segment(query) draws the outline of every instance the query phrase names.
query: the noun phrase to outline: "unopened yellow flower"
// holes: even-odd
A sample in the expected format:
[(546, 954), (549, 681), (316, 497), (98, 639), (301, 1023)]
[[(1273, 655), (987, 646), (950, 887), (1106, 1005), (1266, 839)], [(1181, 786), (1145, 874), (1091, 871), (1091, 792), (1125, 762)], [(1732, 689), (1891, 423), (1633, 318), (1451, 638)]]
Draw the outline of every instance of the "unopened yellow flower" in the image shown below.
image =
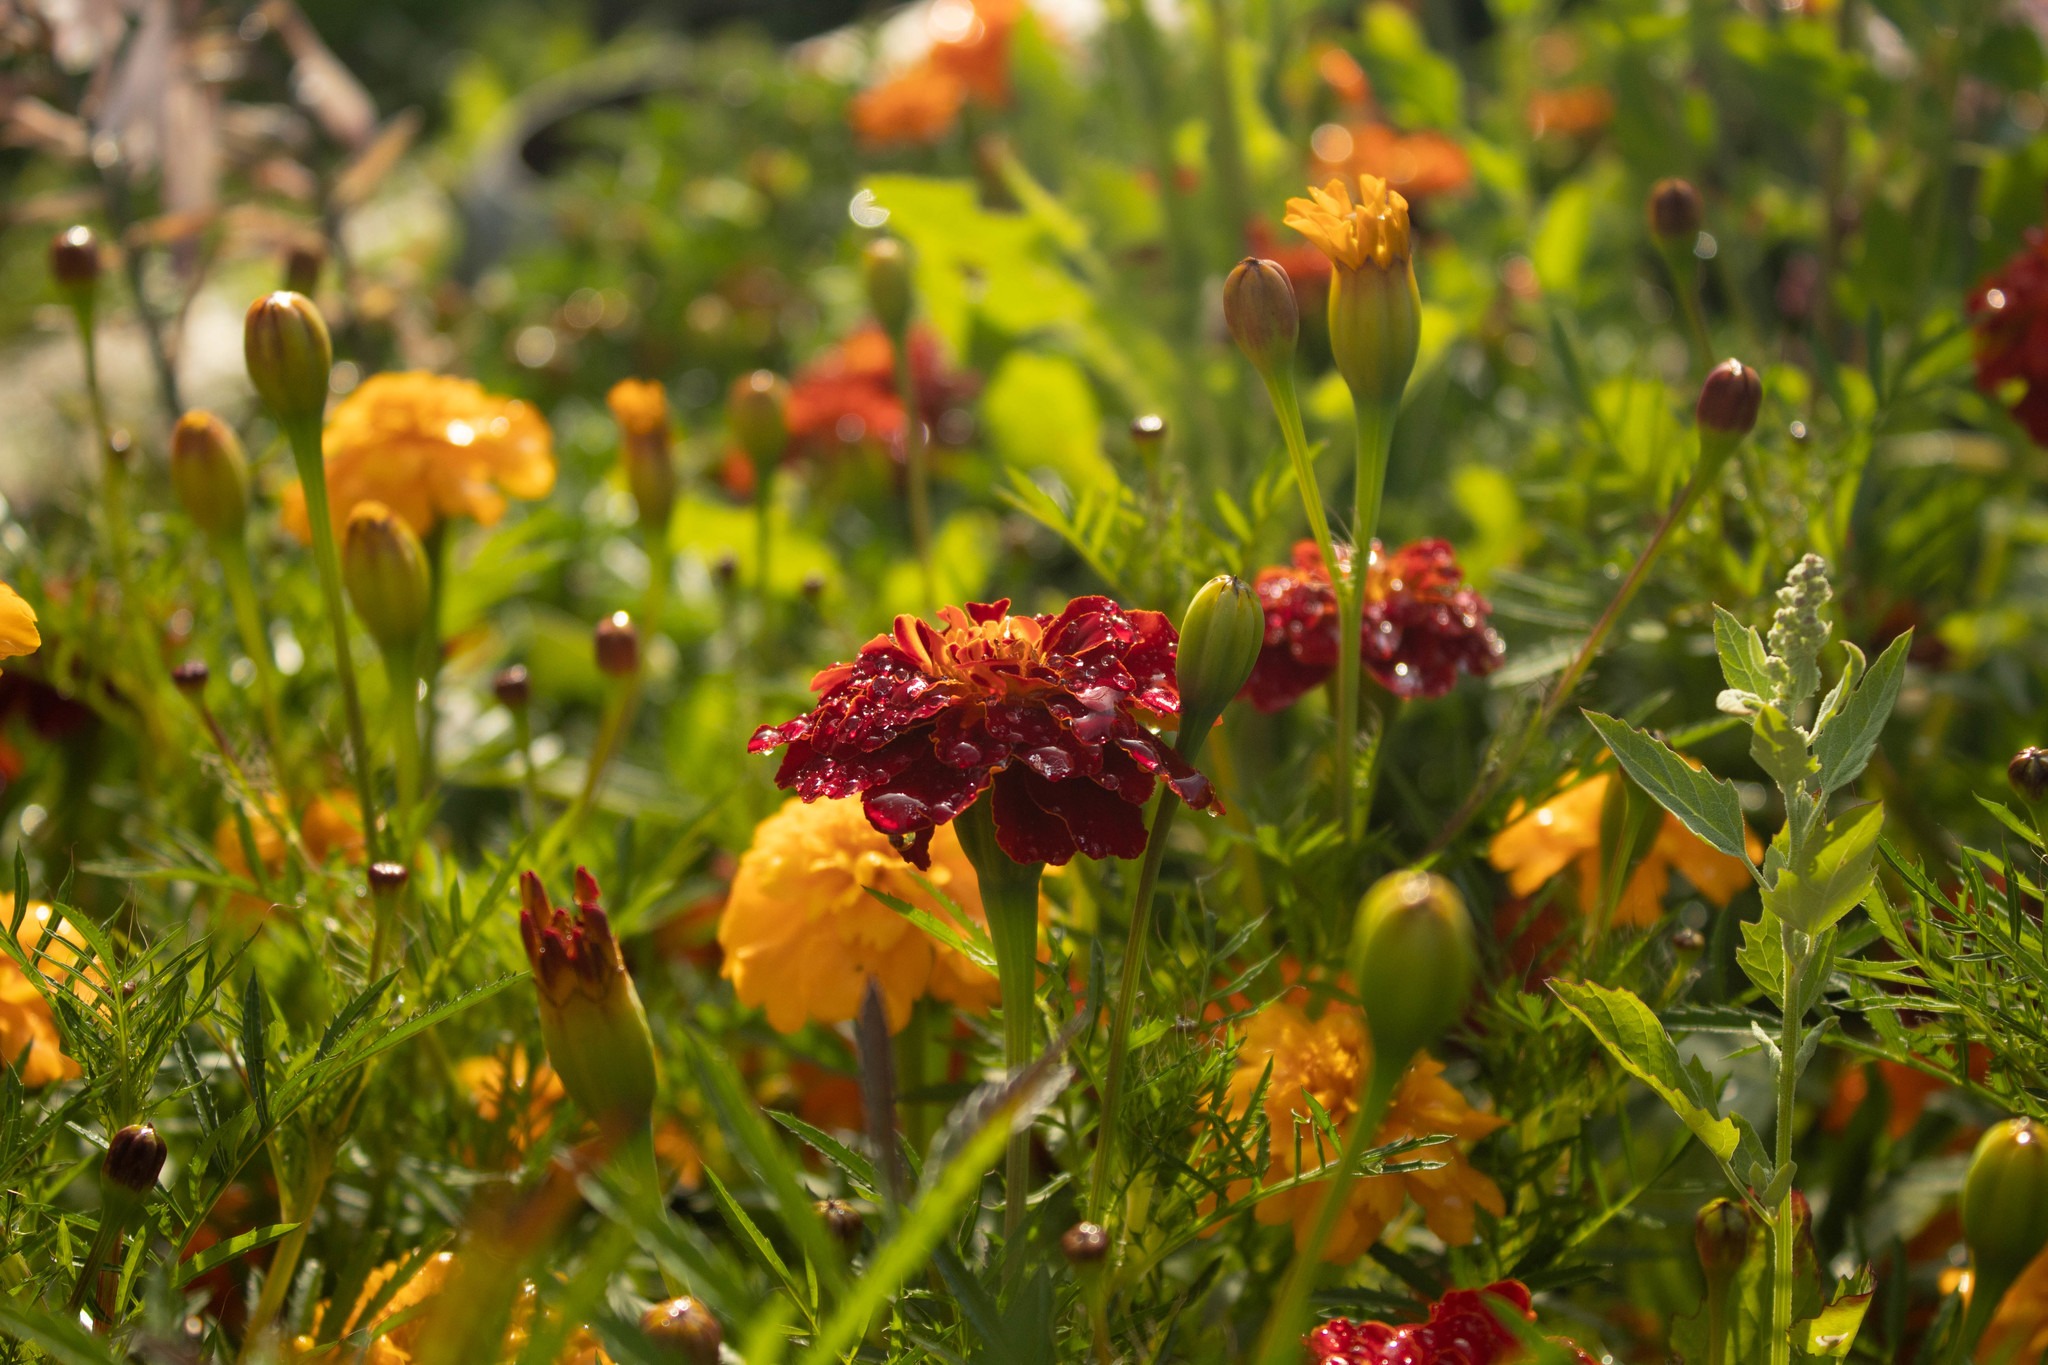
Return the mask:
[[(1601, 892), (1601, 812), (1613, 775), (1610, 771), (1577, 783), (1526, 815), (1520, 802), (1510, 811), (1509, 821), (1488, 846), (1491, 865), (1508, 875), (1511, 893), (1519, 897), (1529, 896), (1569, 865), (1577, 864), (1580, 908), (1587, 916), (1598, 912)], [(1626, 883), (1612, 922), (1624, 926), (1648, 926), (1660, 919), (1673, 868), (1678, 869), (1707, 900), (1722, 908), (1753, 879), (1741, 861), (1709, 846), (1667, 812), (1650, 847)], [(1763, 858), (1763, 844), (1754, 832), (1745, 830), (1747, 851), (1752, 863)]]
[[(1335, 1124), (1337, 1145), (1343, 1142), (1358, 1111), (1361, 1087), (1372, 1061), (1372, 1045), (1360, 1010), (1335, 1003), (1313, 1022), (1297, 1006), (1282, 1000), (1266, 1006), (1249, 1020), (1228, 1089), (1232, 1117), (1245, 1115), (1268, 1072), (1263, 1110), (1270, 1128), (1271, 1163), (1264, 1182), (1273, 1186), (1336, 1161), (1339, 1148), (1317, 1130), (1306, 1095), (1314, 1097)], [(1497, 1184), (1471, 1166), (1460, 1146), (1449, 1142), (1418, 1150), (1414, 1159), (1444, 1163), (1436, 1168), (1356, 1180), (1323, 1258), (1341, 1264), (1362, 1256), (1413, 1197), (1430, 1231), (1447, 1244), (1462, 1245), (1474, 1241), (1478, 1208), (1502, 1216), (1506, 1206)], [(1484, 1138), (1506, 1122), (1476, 1109), (1442, 1075), (1442, 1064), (1419, 1053), (1404, 1074), (1372, 1142), (1377, 1147), (1405, 1138), (1440, 1134), (1467, 1141)], [(1326, 1191), (1325, 1181), (1315, 1181), (1267, 1196), (1255, 1208), (1255, 1218), (1264, 1225), (1292, 1224), (1297, 1248), (1308, 1238)], [(1229, 1187), (1231, 1198), (1240, 1198), (1252, 1188), (1248, 1180)]]
[[(42, 988), (28, 978), (11, 956), (0, 953), (0, 1066), (17, 1067), (24, 1087), (34, 1088), (59, 1080), (76, 1078), (82, 1073), (79, 1064), (62, 1051), (61, 1036)], [(64, 970), (81, 962), (87, 945), (76, 929), (59, 917), (52, 939), (41, 960), (35, 958), (36, 949), (50, 924), (53, 906), (33, 901), (16, 934), (18, 945), (37, 966), (46, 986), (61, 989), (68, 987), (78, 999), (89, 1001), (104, 978), (96, 965), (85, 968), (85, 982)], [(0, 893), (0, 932), (13, 917), (14, 895)]]
[(1410, 257), (1410, 229), (1407, 200), (1377, 176), (1359, 175), (1359, 200), (1355, 205), (1343, 180), (1332, 178), (1323, 189), (1309, 188), (1307, 198), (1289, 198), (1284, 222), (1315, 244), (1338, 266), (1360, 271), (1370, 263), (1385, 271), (1407, 263)]
[(41, 642), (35, 610), (10, 586), (0, 582), (0, 659), (28, 654), (39, 648)]
[[(489, 393), (474, 381), (418, 371), (373, 375), (334, 408), (325, 428), (323, 447), (332, 513), (339, 534), (357, 503), (371, 499), (386, 504), (422, 537), (442, 520), (463, 515), (487, 526), (498, 521), (509, 497), (539, 499), (552, 489), (556, 472), (550, 427), (537, 410), (524, 402)], [(311, 540), (303, 488), (295, 482), (283, 492), (283, 521), (303, 543)]]
[[(810, 802), (793, 799), (759, 825), (733, 882), (717, 935), (726, 956), (723, 969), (744, 1005), (765, 1006), (770, 1024), (781, 1033), (795, 1033), (807, 1020), (830, 1024), (853, 1019), (869, 976), (880, 981), (892, 1031), (907, 1024), (915, 1000), (928, 995), (976, 1013), (989, 1009), (998, 998), (996, 978), (960, 953), (938, 943), (865, 891), (870, 886), (950, 921), (950, 916), (913, 876), (915, 870), (865, 816), (858, 797)], [(935, 830), (928, 880), (962, 909), (979, 929), (987, 928), (977, 880), (951, 825)]]

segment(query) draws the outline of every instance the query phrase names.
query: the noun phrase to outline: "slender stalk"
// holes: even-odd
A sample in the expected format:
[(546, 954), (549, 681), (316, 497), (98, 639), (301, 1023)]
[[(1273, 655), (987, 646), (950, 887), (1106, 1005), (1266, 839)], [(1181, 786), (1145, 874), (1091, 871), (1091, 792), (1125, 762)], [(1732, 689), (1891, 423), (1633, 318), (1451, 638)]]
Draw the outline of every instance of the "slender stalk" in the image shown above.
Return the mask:
[(1149, 938), (1149, 925), (1157, 879), (1173, 821), (1182, 802), (1170, 788), (1163, 788), (1156, 808), (1134, 892), (1117, 999), (1110, 1037), (1110, 1047), (1087, 1204), (1087, 1220), (1101, 1223), (1114, 1170), (1116, 1136), (1131, 1024)]
[[(1354, 811), (1354, 799), (1364, 594), (1383, 498), (1384, 484), (1396, 413), (1394, 404), (1367, 401), (1356, 404), (1357, 453), (1352, 560), (1338, 592), (1340, 612), (1337, 684), (1336, 751), (1338, 789), (1337, 810), (1339, 827), (1347, 839), (1356, 838), (1364, 812)], [(1334, 560), (1330, 566), (1334, 583), (1337, 577)]]
[(438, 520), (421, 541), (429, 571), (428, 608), (416, 663), (416, 679), (423, 679), (427, 685), (420, 720), (422, 734), (419, 745), (420, 790), (424, 791), (433, 781), (439, 683), (443, 668), (442, 606), (445, 593), (447, 549), (446, 523)]
[(522, 809), (528, 836), (538, 829), (540, 808), (536, 773), (532, 753), (532, 740), (530, 719), (526, 707), (514, 708), (514, 722), (517, 745), (521, 757), (522, 775)]
[(282, 1309), (311, 1229), (312, 1215), (323, 1195), (333, 1157), (324, 1138), (315, 1135), (310, 1141), (304, 1178), (296, 1191), (281, 1190), (281, 1217), (298, 1225), (277, 1242), (258, 1303), (249, 1315), (239, 1359), (244, 1362), (262, 1358), (267, 1350), (261, 1345)]
[(1727, 1310), (1730, 1284), (1727, 1275), (1709, 1281), (1706, 1303), (1708, 1343), (1707, 1365), (1728, 1365), (1728, 1345), (1729, 1327)]
[[(1786, 960), (1777, 1096), (1774, 1162), (1781, 1172), (1791, 1164), (1801, 1013), (1797, 1003), (1809, 955), (1809, 945), (1804, 935), (1781, 922), (1780, 929)], [(1792, 1354), (1793, 1297), (1795, 1269), (1796, 1235), (1792, 1187), (1789, 1182), (1774, 1214), (1772, 1246), (1772, 1300), (1770, 1353), (1771, 1365), (1790, 1365)]]
[(129, 1210), (119, 1210), (103, 1206), (100, 1223), (86, 1251), (66, 1302), (65, 1311), (67, 1315), (76, 1314), (83, 1304), (103, 1264), (107, 1263), (124, 1230)]
[[(631, 677), (616, 680), (601, 720), (598, 738), (587, 766), (584, 782), (571, 809), (549, 834), (537, 860), (546, 866), (562, 845), (575, 837), (593, 807), (604, 777), (636, 710), (640, 686), (640, 674), (636, 671)], [(531, 773), (530, 750), (528, 768)]]
[(397, 809), (391, 832), (401, 862), (406, 860), (412, 838), (412, 823), (421, 791), (422, 769), (421, 748), (418, 727), (418, 679), (415, 669), (417, 654), (408, 658), (403, 652), (393, 651), (385, 656), (388, 687), (387, 715), (393, 744)]
[(244, 649), (256, 671), (257, 698), (271, 752), (271, 766), (280, 790), (289, 790), (286, 772), (285, 732), (281, 717), (281, 685), (256, 594), (246, 543), (237, 537), (217, 541), (213, 547)]
[(1322, 1263), (1322, 1256), (1348, 1198), (1360, 1157), (1369, 1148), (1408, 1059), (1395, 1064), (1389, 1058), (1375, 1058), (1362, 1105), (1344, 1144), (1308, 1239), (1297, 1251), (1278, 1298), (1269, 1315), (1255, 1361), (1257, 1365), (1284, 1365), (1298, 1358), (1309, 1292)]
[(1699, 271), (1691, 242), (1676, 242), (1662, 245), (1660, 251), (1672, 281), (1688, 331), (1688, 339), (1695, 353), (1696, 368), (1703, 370), (1713, 363), (1712, 345), (1704, 320), (1699, 283)]
[[(915, 373), (911, 360), (909, 331), (906, 326), (901, 335), (893, 337), (898, 390), (904, 414), (904, 438), (913, 543), (920, 567), (926, 602), (936, 602), (937, 595), (931, 555), (931, 516), (927, 443), (925, 439)], [(761, 573), (765, 584), (766, 562), (764, 557)]]
[(383, 841), (378, 830), (367, 733), (350, 646), (349, 628), (325, 475), (321, 425), (318, 419), (287, 424), (287, 430), (306, 497), (315, 560), (335, 649), (337, 677), (343, 694), (344, 712), (351, 749), (350, 766), (362, 814), (367, 855), (372, 862), (381, 858)]

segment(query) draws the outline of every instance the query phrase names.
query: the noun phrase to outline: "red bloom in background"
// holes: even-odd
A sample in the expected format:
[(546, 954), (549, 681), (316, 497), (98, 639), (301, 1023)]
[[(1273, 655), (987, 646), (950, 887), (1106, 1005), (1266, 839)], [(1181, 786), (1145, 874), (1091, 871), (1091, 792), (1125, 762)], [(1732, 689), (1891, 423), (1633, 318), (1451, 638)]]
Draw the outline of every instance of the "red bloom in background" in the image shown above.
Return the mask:
[(1096, 858), (1140, 856), (1146, 843), (1142, 812), (1158, 774), (1193, 808), (1217, 804), (1207, 780), (1139, 721), (1178, 713), (1174, 667), (1178, 635), (1162, 613), (1123, 609), (1104, 596), (1074, 598), (1059, 615), (1008, 615), (1009, 601), (942, 608), (940, 628), (908, 614), (862, 648), (856, 660), (823, 670), (811, 682), (819, 701), (812, 712), (756, 731), (748, 750), (759, 754), (787, 745), (776, 781), (807, 801), (860, 794), (867, 817), (915, 865), (927, 867), (930, 834), (990, 790), (997, 842), (1014, 861), (1065, 864), (1077, 851)]
[[(1310, 1359), (1320, 1365), (1501, 1365), (1528, 1357), (1520, 1341), (1496, 1315), (1495, 1308), (1535, 1321), (1529, 1290), (1518, 1281), (1508, 1280), (1490, 1284), (1482, 1290), (1452, 1290), (1431, 1307), (1426, 1323), (1394, 1326), (1375, 1321), (1358, 1323), (1339, 1318), (1325, 1321), (1305, 1338)], [(1591, 1357), (1573, 1348), (1577, 1360), (1591, 1365)], [(1490, 1306), (1485, 1300), (1488, 1296), (1498, 1302)]]
[(2048, 446), (2048, 234), (2034, 227), (2026, 233), (2025, 246), (1969, 298), (1968, 309), (1975, 321), (1977, 381), (1980, 390), (1992, 394), (2013, 380), (2023, 381), (2024, 392), (2009, 410), (2037, 442)]
[[(1361, 658), (1372, 678), (1402, 699), (1442, 696), (1455, 684), (1460, 671), (1481, 677), (1497, 669), (1506, 648), (1489, 623), (1490, 605), (1465, 583), (1448, 541), (1427, 538), (1405, 546), (1389, 557), (1376, 540), (1366, 581)], [(1283, 710), (1335, 672), (1339, 636), (1337, 598), (1315, 542), (1306, 540), (1296, 543), (1292, 566), (1261, 569), (1253, 583), (1266, 612), (1266, 634), (1258, 662), (1241, 695), (1264, 713)], [(1338, 546), (1339, 558), (1348, 569), (1351, 549)]]

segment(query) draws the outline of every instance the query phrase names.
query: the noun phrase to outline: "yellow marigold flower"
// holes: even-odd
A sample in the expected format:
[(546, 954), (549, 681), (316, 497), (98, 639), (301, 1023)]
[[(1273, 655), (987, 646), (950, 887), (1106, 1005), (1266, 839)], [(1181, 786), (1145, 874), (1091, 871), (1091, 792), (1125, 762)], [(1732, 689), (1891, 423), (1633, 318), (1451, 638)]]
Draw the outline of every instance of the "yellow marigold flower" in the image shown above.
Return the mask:
[[(1574, 785), (1525, 815), (1522, 802), (1510, 810), (1508, 823), (1488, 846), (1491, 865), (1508, 875), (1510, 889), (1515, 896), (1528, 897), (1568, 865), (1577, 864), (1581, 912), (1591, 916), (1599, 910), (1601, 872), (1600, 817), (1612, 773), (1601, 773)], [(1666, 813), (1652, 845), (1626, 883), (1612, 922), (1617, 925), (1648, 926), (1660, 919), (1673, 868), (1681, 871), (1703, 897), (1722, 908), (1753, 879), (1740, 861), (1711, 847)], [(1763, 843), (1753, 831), (1744, 830), (1750, 861), (1762, 859)]]
[[(324, 1302), (315, 1311), (312, 1331), (295, 1339), (291, 1356), (295, 1362), (338, 1362), (344, 1359), (364, 1365), (412, 1365), (424, 1337), (432, 1314), (413, 1312), (437, 1297), (452, 1282), (457, 1264), (455, 1253), (443, 1251), (427, 1261), (400, 1286), (368, 1322), (358, 1321), (400, 1270), (401, 1262), (386, 1262), (370, 1272), (339, 1336), (345, 1338), (361, 1328), (374, 1327), (409, 1313), (415, 1313), (375, 1339), (360, 1358), (337, 1347), (321, 1353), (314, 1350), (327, 1306)], [(497, 1357), (505, 1365), (518, 1359), (529, 1339), (529, 1328), (538, 1295), (534, 1284), (526, 1282), (514, 1303), (511, 1321)], [(610, 1365), (609, 1359), (586, 1329), (573, 1331), (556, 1360), (556, 1365)]]
[(618, 382), (607, 393), (607, 404), (621, 431), (630, 436), (644, 436), (667, 433), (669, 417), (664, 387), (658, 381), (627, 378)]
[[(865, 891), (871, 886), (945, 919), (947, 913), (915, 880), (912, 867), (867, 818), (857, 797), (806, 802), (794, 798), (757, 827), (751, 846), (740, 862), (720, 923), (718, 940), (725, 953), (723, 974), (734, 982), (741, 1003), (766, 1008), (770, 1024), (781, 1033), (797, 1032), (808, 1020), (829, 1024), (852, 1019), (869, 976), (879, 979), (892, 1031), (907, 1024), (914, 1001), (928, 995), (976, 1013), (988, 1010), (998, 998), (996, 979), (963, 955), (936, 942)], [(987, 927), (977, 881), (955, 832), (949, 824), (934, 831), (928, 879), (983, 929)]]
[[(22, 1085), (32, 1088), (81, 1075), (80, 1065), (62, 1051), (60, 1035), (44, 991), (23, 972), (11, 956), (0, 954), (0, 1066), (18, 1067)], [(67, 981), (73, 994), (83, 1000), (91, 999), (92, 989), (63, 970), (82, 960), (86, 944), (80, 933), (61, 917), (37, 970), (49, 986), (62, 988)], [(16, 934), (17, 942), (31, 961), (54, 912), (47, 903), (32, 902)], [(14, 897), (10, 893), (0, 894), (0, 928), (13, 917)], [(95, 987), (105, 981), (96, 965), (86, 968), (86, 976)]]
[[(358, 800), (347, 792), (336, 792), (326, 797), (315, 797), (300, 816), (299, 834), (310, 858), (319, 865), (338, 853), (350, 862), (360, 861), (365, 844)], [(267, 875), (282, 873), (288, 853), (287, 845), (270, 819), (251, 814), (250, 825), (258, 857)], [(236, 820), (230, 814), (216, 829), (215, 852), (224, 869), (232, 875), (253, 879)], [(235, 915), (246, 918), (261, 917), (269, 904), (254, 896), (239, 894), (230, 897), (230, 908)], [(282, 797), (274, 794), (265, 801), (273, 815), (283, 818), (288, 809)]]
[(1323, 189), (1309, 188), (1307, 198), (1289, 198), (1284, 222), (1315, 244), (1337, 265), (1358, 271), (1370, 263), (1385, 271), (1410, 259), (1409, 202), (1380, 177), (1362, 174), (1358, 177), (1359, 201), (1355, 206), (1342, 179), (1332, 178)]
[(528, 1058), (523, 1048), (513, 1048), (510, 1053), (467, 1057), (455, 1065), (456, 1081), (466, 1090), (484, 1121), (497, 1121), (509, 1101), (524, 1100), (523, 1120), (514, 1123), (511, 1130), (512, 1145), (521, 1151), (547, 1133), (555, 1107), (567, 1096), (562, 1080), (545, 1063), (530, 1072)]
[[(1335, 1161), (1339, 1151), (1317, 1132), (1306, 1096), (1313, 1096), (1333, 1121), (1341, 1144), (1357, 1114), (1361, 1086), (1371, 1062), (1372, 1047), (1363, 1016), (1357, 1008), (1335, 1003), (1313, 1022), (1297, 1006), (1282, 1000), (1266, 1006), (1249, 1020), (1228, 1090), (1233, 1117), (1245, 1115), (1271, 1065), (1263, 1107), (1271, 1133), (1271, 1163), (1264, 1182), (1275, 1185)], [(1473, 1242), (1478, 1208), (1502, 1216), (1506, 1206), (1497, 1184), (1471, 1166), (1459, 1145), (1441, 1143), (1417, 1154), (1444, 1165), (1435, 1169), (1356, 1180), (1323, 1258), (1341, 1264), (1363, 1255), (1412, 1196), (1431, 1232), (1450, 1245)], [(1442, 1075), (1442, 1064), (1420, 1053), (1405, 1072), (1373, 1141), (1380, 1146), (1403, 1138), (1442, 1134), (1467, 1141), (1484, 1138), (1506, 1122), (1476, 1109)], [(1325, 1192), (1325, 1181), (1316, 1181), (1267, 1196), (1255, 1206), (1256, 1220), (1265, 1225), (1292, 1224), (1297, 1248), (1308, 1238)], [(1247, 1180), (1230, 1186), (1229, 1197), (1240, 1198), (1252, 1188)]]
[(28, 654), (39, 648), (41, 642), (35, 610), (10, 586), (0, 582), (0, 659)]
[[(507, 497), (538, 499), (551, 491), (556, 474), (550, 427), (536, 409), (521, 401), (490, 394), (474, 381), (414, 371), (373, 375), (334, 408), (325, 428), (323, 448), (332, 511), (339, 534), (356, 504), (370, 499), (386, 504), (423, 537), (442, 520), (463, 515), (489, 526), (503, 515)], [(311, 540), (303, 488), (295, 482), (284, 490), (282, 512), (284, 523), (303, 543)]]

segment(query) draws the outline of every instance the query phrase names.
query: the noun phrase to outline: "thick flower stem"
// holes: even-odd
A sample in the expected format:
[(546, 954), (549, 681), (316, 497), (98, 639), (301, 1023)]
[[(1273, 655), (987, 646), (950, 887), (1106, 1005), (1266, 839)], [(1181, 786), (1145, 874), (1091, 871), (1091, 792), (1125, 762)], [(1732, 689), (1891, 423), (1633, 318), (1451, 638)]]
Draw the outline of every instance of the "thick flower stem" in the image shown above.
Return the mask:
[(1166, 787), (1161, 793), (1152, 822), (1133, 897), (1118, 993), (1110, 1036), (1110, 1045), (1087, 1204), (1087, 1220), (1101, 1223), (1114, 1170), (1116, 1136), (1131, 1024), (1143, 969), (1156, 884), (1172, 823), (1182, 802), (1176, 793)]
[(223, 538), (215, 543), (215, 552), (222, 571), (223, 581), (244, 650), (254, 667), (257, 698), (271, 752), (270, 765), (275, 783), (281, 791), (289, 791), (286, 768), (285, 732), (281, 717), (281, 685), (256, 594), (246, 543), (239, 538)]
[[(1786, 960), (1779, 1063), (1774, 1163), (1781, 1174), (1792, 1162), (1794, 1114), (1801, 1021), (1798, 1000), (1810, 952), (1805, 936), (1781, 922), (1780, 928)], [(1770, 1350), (1771, 1365), (1790, 1365), (1792, 1354), (1793, 1298), (1797, 1231), (1795, 1224), (1792, 1186), (1789, 1181), (1775, 1211), (1772, 1242), (1772, 1297)]]
[(287, 423), (287, 432), (305, 493), (316, 565), (336, 653), (336, 672), (343, 696), (345, 718), (351, 750), (350, 765), (360, 806), (367, 854), (372, 862), (381, 858), (383, 843), (378, 828), (366, 728), (350, 646), (348, 614), (343, 599), (342, 581), (326, 482), (320, 420)]
[(1345, 1141), (1310, 1235), (1297, 1251), (1263, 1333), (1255, 1365), (1285, 1365), (1299, 1358), (1308, 1297), (1329, 1241), (1355, 1180), (1358, 1161), (1371, 1144), (1409, 1059), (1375, 1058), (1361, 1108)]
[[(1365, 580), (1370, 570), (1373, 541), (1377, 531), (1396, 412), (1394, 403), (1367, 400), (1356, 404), (1357, 453), (1352, 561), (1344, 582), (1337, 586), (1340, 613), (1337, 683), (1336, 752), (1338, 825), (1347, 840), (1355, 838), (1367, 812), (1354, 811), (1354, 797)], [(1332, 579), (1336, 582), (1335, 563), (1331, 563)]]
[(296, 1192), (285, 1190), (280, 1209), (281, 1218), (298, 1224), (276, 1244), (259, 1301), (250, 1314), (239, 1359), (245, 1361), (263, 1358), (270, 1329), (284, 1304), (311, 1229), (312, 1216), (323, 1195), (334, 1157), (327, 1140), (316, 1134), (310, 1141), (303, 1181)]
[(418, 730), (419, 682), (415, 672), (415, 660), (395, 651), (386, 655), (385, 662), (388, 681), (388, 716), (394, 750), (395, 782), (398, 804), (392, 834), (400, 861), (405, 861), (413, 837), (411, 827), (421, 790), (421, 748)]
[(892, 338), (895, 352), (897, 385), (904, 416), (904, 440), (912, 537), (922, 576), (922, 587), (927, 603), (936, 602), (937, 596), (931, 552), (931, 524), (929, 456), (923, 425), (915, 373), (910, 354), (910, 335), (907, 327)]
[[(1042, 863), (1016, 864), (998, 846), (991, 809), (993, 793), (976, 800), (955, 822), (963, 848), (976, 872), (995, 956), (1004, 1026), (1004, 1066), (1009, 1076), (1015, 1076), (1030, 1062), (1036, 1009), (1037, 913)], [(1030, 1134), (1027, 1129), (1010, 1134), (1005, 1166), (1005, 1243), (1012, 1246), (1020, 1235), (1028, 1208)]]

